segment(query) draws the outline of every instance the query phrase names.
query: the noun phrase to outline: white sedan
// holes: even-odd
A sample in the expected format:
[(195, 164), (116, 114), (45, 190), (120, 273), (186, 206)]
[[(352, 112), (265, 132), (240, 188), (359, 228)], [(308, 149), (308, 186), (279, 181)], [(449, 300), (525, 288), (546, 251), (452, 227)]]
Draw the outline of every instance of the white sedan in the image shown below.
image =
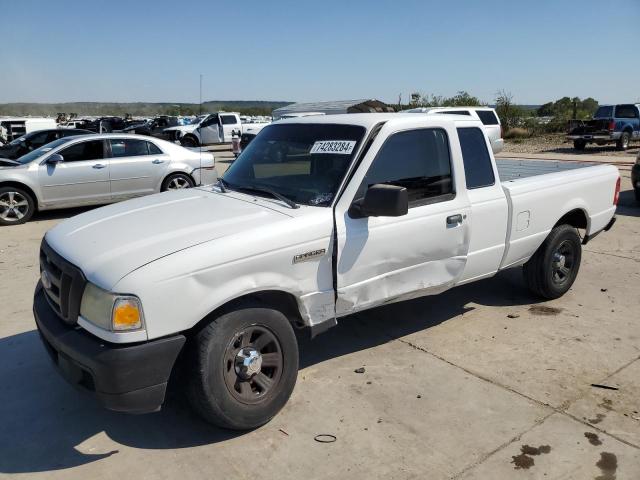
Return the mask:
[(216, 180), (215, 159), (211, 153), (189, 150), (177, 145), (159, 139), (137, 135), (115, 134), (96, 134), (61, 138), (35, 150), (15, 160), (0, 159), (0, 225), (12, 225), (27, 222), (35, 211), (81, 206), (105, 204), (162, 191), (185, 188), (211, 183)]

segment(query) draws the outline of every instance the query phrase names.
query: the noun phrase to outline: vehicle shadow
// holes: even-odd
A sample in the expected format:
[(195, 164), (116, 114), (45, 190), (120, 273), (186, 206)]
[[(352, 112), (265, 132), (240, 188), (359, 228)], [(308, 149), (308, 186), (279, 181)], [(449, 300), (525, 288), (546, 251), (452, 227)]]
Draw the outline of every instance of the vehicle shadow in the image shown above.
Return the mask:
[[(96, 453), (87, 441), (103, 432), (116, 443), (138, 449), (177, 449), (222, 442), (244, 434), (220, 429), (204, 423), (191, 411), (179, 389), (170, 389), (163, 411), (154, 414), (137, 416), (109, 412), (98, 406), (91, 396), (68, 385), (56, 374), (35, 330), (0, 339), (0, 403), (2, 407), (2, 428), (0, 434), (0, 473), (29, 473), (65, 469), (87, 464), (118, 454), (118, 450)], [(301, 339), (301, 368), (305, 368), (332, 358), (371, 348), (442, 323), (475, 308), (469, 304), (492, 306), (519, 306), (537, 302), (526, 290), (519, 268), (499, 274), (493, 278), (451, 290), (440, 295), (387, 305), (341, 319), (337, 326), (312, 340)]]
[(74, 208), (60, 209), (39, 211), (34, 214), (31, 221), (36, 221), (57, 220), (70, 218), (74, 216), (88, 211), (100, 207), (98, 204), (97, 206), (79, 207)]
[[(541, 153), (556, 153), (576, 155), (590, 155), (607, 154), (613, 152), (618, 152), (615, 145), (602, 145), (604, 146), (590, 145), (583, 150), (577, 150), (568, 144), (566, 146), (551, 148), (541, 151)], [(620, 152), (615, 158), (622, 158), (629, 157), (629, 161), (634, 162), (636, 154), (640, 151), (640, 147), (632, 145), (624, 152)]]
[(620, 192), (620, 195), (616, 211), (616, 215), (628, 216), (635, 217), (640, 217), (640, 203), (635, 198), (635, 192), (631, 189)]

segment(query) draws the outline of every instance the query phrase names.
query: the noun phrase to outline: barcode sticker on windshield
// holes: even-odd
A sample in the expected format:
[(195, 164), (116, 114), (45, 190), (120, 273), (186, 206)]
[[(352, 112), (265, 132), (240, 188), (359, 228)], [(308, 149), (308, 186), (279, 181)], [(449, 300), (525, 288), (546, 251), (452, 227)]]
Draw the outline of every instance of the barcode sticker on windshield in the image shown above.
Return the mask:
[(337, 140), (326, 140), (324, 141), (318, 141), (314, 143), (310, 151), (310, 154), (343, 154), (347, 155), (351, 154), (355, 146), (356, 141)]

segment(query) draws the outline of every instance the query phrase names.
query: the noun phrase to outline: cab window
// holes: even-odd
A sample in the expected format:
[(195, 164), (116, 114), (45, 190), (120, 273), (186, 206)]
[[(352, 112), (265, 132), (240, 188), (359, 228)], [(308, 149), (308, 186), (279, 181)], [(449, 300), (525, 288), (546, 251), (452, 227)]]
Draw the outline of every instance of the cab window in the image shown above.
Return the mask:
[(445, 131), (441, 129), (418, 129), (396, 133), (388, 138), (373, 161), (358, 191), (356, 198), (363, 197), (368, 187), (375, 184), (385, 184), (405, 187), (408, 192), (410, 208), (451, 199), (455, 196), (453, 187), (448, 137)]

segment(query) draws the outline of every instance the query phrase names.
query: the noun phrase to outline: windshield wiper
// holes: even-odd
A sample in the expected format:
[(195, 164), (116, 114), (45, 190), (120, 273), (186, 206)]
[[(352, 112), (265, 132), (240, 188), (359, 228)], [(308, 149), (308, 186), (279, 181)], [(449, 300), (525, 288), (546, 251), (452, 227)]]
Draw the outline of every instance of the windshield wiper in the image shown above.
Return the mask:
[(227, 193), (227, 189), (225, 185), (225, 183), (227, 183), (223, 178), (219, 177), (217, 178), (218, 182), (218, 185), (223, 193)]
[(266, 193), (278, 199), (287, 204), (290, 208), (294, 209), (298, 209), (300, 206), (292, 200), (283, 195), (278, 192), (267, 187), (259, 186), (230, 185), (229, 183), (225, 181), (226, 185), (230, 188), (237, 190), (242, 190), (253, 191), (257, 192)]

